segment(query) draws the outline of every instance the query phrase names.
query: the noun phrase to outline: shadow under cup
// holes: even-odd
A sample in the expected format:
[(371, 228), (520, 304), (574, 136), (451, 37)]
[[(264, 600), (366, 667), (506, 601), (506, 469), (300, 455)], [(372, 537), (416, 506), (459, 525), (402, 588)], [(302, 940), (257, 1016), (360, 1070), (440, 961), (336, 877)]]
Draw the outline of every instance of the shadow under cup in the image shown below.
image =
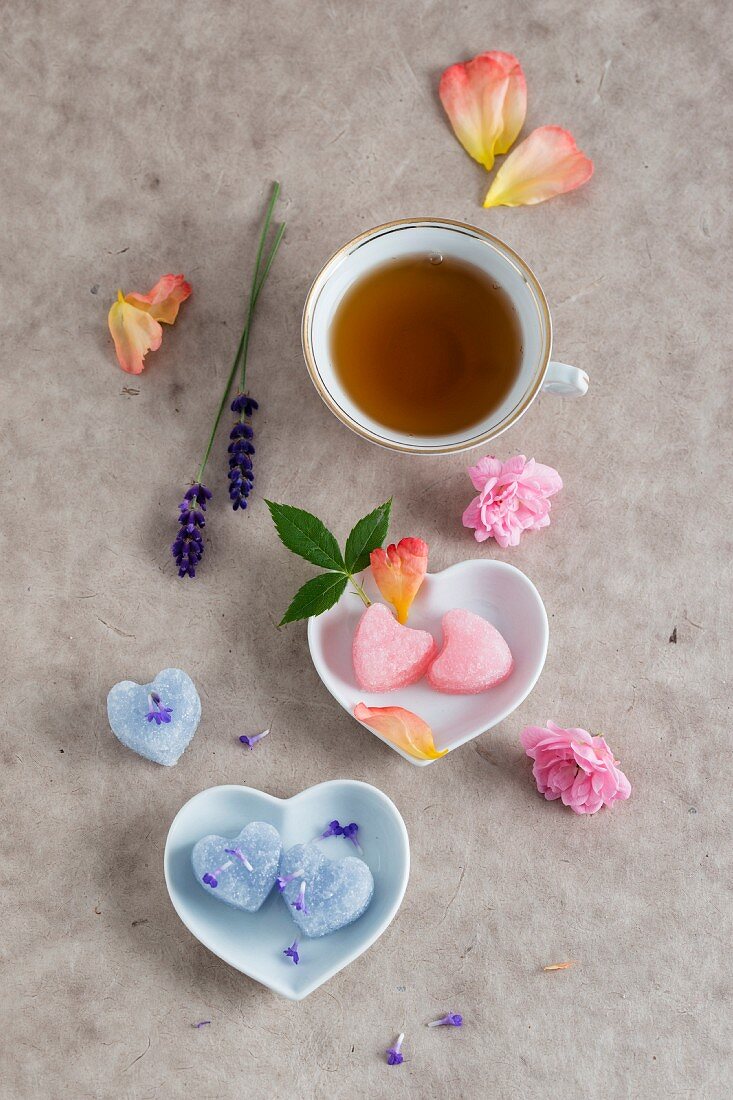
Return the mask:
[[(504, 243), (479, 229), (463, 223), (432, 219), (393, 222), (366, 232), (335, 252), (316, 277), (305, 302), (302, 332), (304, 354), (311, 378), (325, 403), (340, 420), (358, 434), (382, 446), (413, 453), (438, 454), (469, 449), (501, 434), (524, 413), (540, 390), (551, 355), (551, 324), (548, 306), (539, 283), (527, 265)], [(422, 253), (436, 253), (469, 263), (500, 284), (512, 300), (522, 333), (522, 358), (515, 382), (500, 405), (486, 419), (461, 432), (442, 435), (418, 436), (389, 429), (363, 412), (351, 399), (341, 385), (332, 360), (330, 344), (332, 320), (345, 293), (366, 274), (394, 259)]]

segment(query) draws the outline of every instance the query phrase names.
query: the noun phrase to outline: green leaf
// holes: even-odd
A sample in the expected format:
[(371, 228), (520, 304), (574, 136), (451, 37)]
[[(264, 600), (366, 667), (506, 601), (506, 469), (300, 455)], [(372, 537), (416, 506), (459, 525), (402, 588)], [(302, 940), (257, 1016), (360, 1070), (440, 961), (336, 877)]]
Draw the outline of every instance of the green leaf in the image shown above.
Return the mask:
[(358, 573), (368, 566), (371, 551), (382, 545), (387, 535), (390, 520), (392, 500), (390, 499), (363, 518), (355, 525), (348, 538), (345, 550), (346, 567), (349, 573)]
[(282, 619), (280, 625), (318, 615), (324, 612), (334, 605), (343, 593), (347, 583), (346, 575), (331, 572), (318, 575), (307, 582), (299, 589)]
[(266, 500), (280, 539), (287, 548), (317, 566), (328, 570), (344, 571), (345, 567), (342, 555), (335, 538), (320, 520), (309, 512), (287, 505), (275, 503)]

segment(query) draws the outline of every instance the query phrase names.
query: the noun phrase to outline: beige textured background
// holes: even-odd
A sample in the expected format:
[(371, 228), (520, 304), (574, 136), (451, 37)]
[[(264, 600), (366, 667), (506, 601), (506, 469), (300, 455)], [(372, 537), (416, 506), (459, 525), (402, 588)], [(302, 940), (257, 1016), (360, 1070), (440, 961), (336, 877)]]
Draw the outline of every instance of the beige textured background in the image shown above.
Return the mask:
[[(5, 3), (1, 4), (3, 549), (3, 992), (1, 1006), (2, 1098), (304, 1097), (693, 1098), (731, 1095), (729, 746), (730, 408), (728, 180), (730, 8), (724, 3), (558, 0), (309, 2)], [(345, 536), (352, 520), (394, 493), (393, 536), (424, 535), (434, 570), (476, 553), (510, 559), (536, 581), (551, 615), (550, 659), (535, 692), (503, 726), (425, 771), (412, 768), (361, 729), (330, 699), (310, 664), (302, 624), (277, 632), (272, 623), (310, 570), (280, 549), (260, 500), (246, 517), (225, 510), (222, 439), (207, 477), (215, 489), (205, 564), (194, 584), (177, 580), (167, 550), (182, 489), (192, 475), (236, 341), (264, 196), (273, 177), (282, 179), (288, 234), (261, 305), (251, 351), (259, 493), (312, 508)], [(544, 398), (496, 448), (504, 456), (521, 451), (557, 467), (566, 481), (549, 529), (510, 551), (475, 546), (459, 519), (471, 492), (462, 457), (423, 461), (380, 452), (347, 433), (320, 403), (302, 365), (298, 327), (305, 289), (324, 257), (361, 228), (417, 213), (471, 220), (504, 238), (536, 268), (554, 311), (557, 354), (590, 370), (593, 390), (583, 403)], [(167, 827), (183, 801), (207, 785), (240, 781), (285, 797), (330, 776), (373, 781), (398, 803), (411, 835), (414, 868), (402, 911), (373, 950), (300, 1005), (284, 1002), (211, 956), (181, 925), (167, 899), (160, 866)], [(482, 211), (483, 174), (452, 139), (436, 98), (437, 75), (447, 64), (489, 47), (516, 51), (529, 78), (529, 125), (565, 124), (596, 161), (596, 177), (583, 191), (533, 209)], [(633, 783), (632, 800), (586, 821), (538, 798), (517, 739), (522, 726), (551, 718), (605, 732)], [(189, 669), (202, 695), (204, 716), (196, 739), (175, 770), (160, 769), (124, 751), (106, 728), (105, 693), (120, 678), (146, 679), (170, 663)], [(145, 290), (164, 271), (185, 271), (196, 291), (139, 381), (116, 367), (104, 319), (117, 287)], [(233, 736), (275, 715), (275, 732), (254, 754), (240, 753)], [(462, 1032), (427, 1032), (425, 1021), (450, 1009), (466, 1015)], [(382, 1052), (403, 1028), (409, 1062), (390, 1070)], [(541, 965), (571, 958), (575, 969), (547, 975)]]

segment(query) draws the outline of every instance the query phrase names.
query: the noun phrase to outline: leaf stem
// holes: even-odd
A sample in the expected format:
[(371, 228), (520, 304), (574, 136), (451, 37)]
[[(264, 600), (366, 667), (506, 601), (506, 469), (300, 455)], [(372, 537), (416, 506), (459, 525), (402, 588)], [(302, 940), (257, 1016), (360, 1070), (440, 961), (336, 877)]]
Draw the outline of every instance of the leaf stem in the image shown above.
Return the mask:
[(358, 596), (362, 599), (366, 607), (370, 607), (371, 602), (362, 586), (359, 583), (352, 574), (348, 573), (347, 575)]
[(246, 321), (222, 395), (211, 432), (194, 480), (200, 484), (212, 449), (215, 436), (231, 391), (232, 384), (243, 354), (246, 361), (246, 353), (252, 316), (260, 293), (268, 276), (274, 259), (282, 239), (286, 224), (281, 224), (278, 228), (274, 243), (261, 274), (259, 270), (266, 233), (270, 223), (275, 202), (279, 194), (279, 183), (275, 182), (269, 203), (257, 253), (257, 260), (248, 305)]

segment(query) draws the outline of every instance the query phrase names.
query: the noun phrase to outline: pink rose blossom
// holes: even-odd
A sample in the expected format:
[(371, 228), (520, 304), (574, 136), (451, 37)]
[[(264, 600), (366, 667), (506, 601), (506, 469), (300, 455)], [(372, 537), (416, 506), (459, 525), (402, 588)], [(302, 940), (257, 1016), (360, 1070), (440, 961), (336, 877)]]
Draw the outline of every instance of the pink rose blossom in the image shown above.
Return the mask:
[(523, 531), (540, 529), (550, 524), (549, 514), (551, 506), (549, 498), (562, 488), (563, 483), (556, 470), (519, 454), (504, 463), (492, 456), (486, 456), (467, 471), (479, 495), (469, 505), (463, 515), (463, 526), (474, 529), (476, 541), (482, 542), (493, 536), (501, 547), (518, 546)]
[(604, 805), (611, 806), (615, 801), (628, 799), (632, 790), (629, 781), (621, 770), (604, 738), (600, 736), (592, 736), (585, 730), (578, 728), (562, 729), (549, 720), (546, 727), (528, 727), (521, 733), (521, 740), (528, 756), (534, 760), (533, 773), (539, 790), (547, 800), (561, 799), (563, 803), (578, 814), (593, 814)]

